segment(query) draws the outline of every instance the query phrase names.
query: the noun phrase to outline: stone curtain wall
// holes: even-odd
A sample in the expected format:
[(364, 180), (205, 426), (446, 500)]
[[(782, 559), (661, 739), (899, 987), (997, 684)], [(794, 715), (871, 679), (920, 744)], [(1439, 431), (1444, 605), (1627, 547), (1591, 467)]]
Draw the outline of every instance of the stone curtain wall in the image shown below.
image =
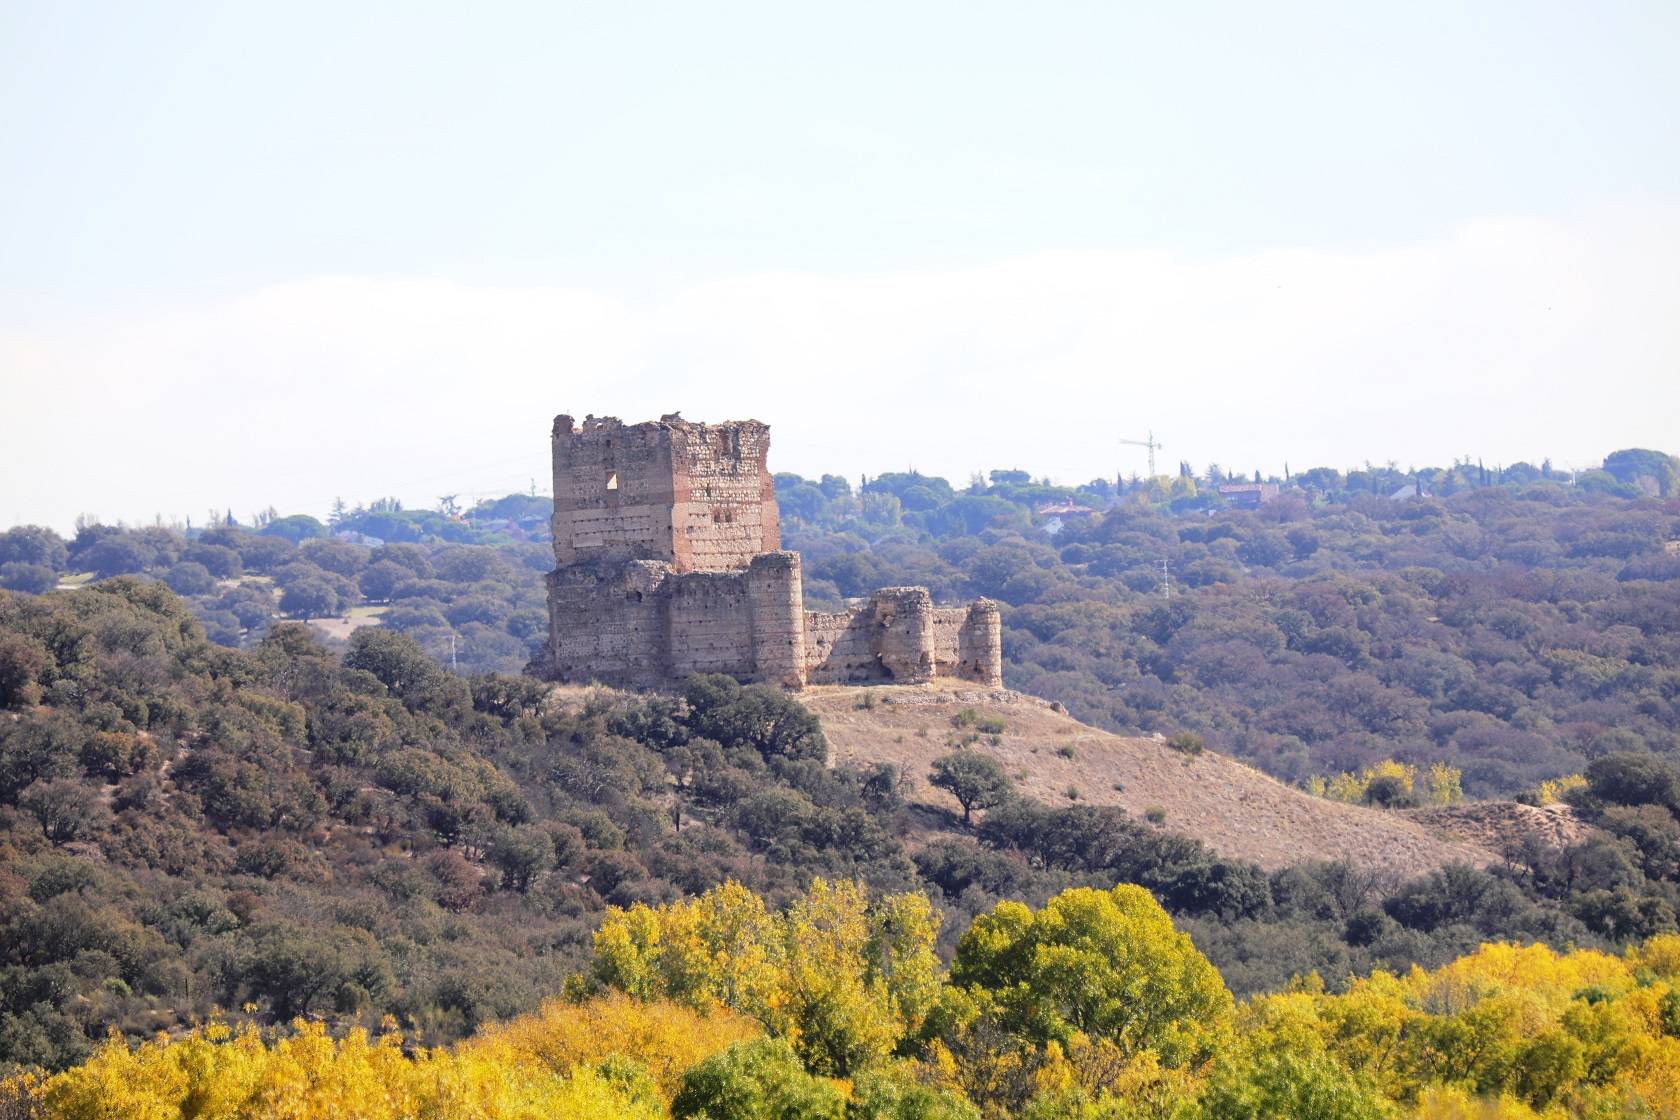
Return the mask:
[(938, 677), (960, 678), (993, 687), (1001, 686), (1001, 623), (996, 605), (987, 600), (960, 608), (934, 608), (926, 588), (894, 588), (877, 591), (866, 605), (844, 612), (805, 612), (805, 673), (808, 683), (915, 683)]
[(663, 606), (663, 589), (670, 566), (649, 561), (609, 562), (572, 564), (547, 575), (551, 635), (544, 663), (533, 667), (545, 677), (570, 681), (596, 680), (650, 688), (667, 679), (664, 654), (667, 632)]
[(998, 608), (991, 600), (982, 599), (966, 607), (935, 609), (933, 613), (933, 636), (935, 675), (956, 677), (996, 686), (1001, 685), (1001, 620)]
[(675, 680), (699, 673), (722, 673), (751, 680), (755, 675), (753, 640), (747, 582), (742, 574), (697, 572), (668, 575), (664, 590), (667, 626), (664, 643), (666, 679)]
[(968, 620), (969, 608), (937, 608), (933, 611), (932, 626), (932, 653), (936, 675), (957, 676), (962, 663), (961, 632)]
[(836, 614), (804, 611), (799, 556), (780, 550), (779, 516), (768, 466), (769, 427), (753, 420), (699, 425), (672, 414), (656, 422), (625, 426), (618, 419), (556, 417), (553, 430), (555, 571), (549, 574), (550, 639), (531, 671), (556, 680), (658, 688), (697, 673), (717, 673), (794, 688), (810, 683), (918, 682), (951, 675), (993, 686), (1001, 684), (1001, 631), (996, 606), (984, 600), (966, 608), (936, 609), (926, 588), (888, 588), (875, 592), (865, 606)]
[(808, 684), (921, 683), (937, 677), (960, 678), (993, 687), (1001, 686), (1001, 630), (997, 607), (986, 599), (967, 607), (935, 609), (925, 588), (892, 588), (876, 592), (865, 605), (840, 613), (803, 611), (798, 554), (780, 551), (757, 556), (747, 571), (678, 573), (670, 564), (647, 561), (593, 561), (573, 565), (549, 575), (551, 637), (545, 663), (536, 667), (545, 677), (581, 683), (593, 680), (635, 687), (671, 685), (694, 673), (724, 673), (741, 679), (798, 688)]
[(805, 671), (807, 682), (815, 684), (855, 683), (884, 680), (873, 642), (873, 612), (860, 608), (846, 612), (805, 612)]
[(571, 682), (600, 681), (644, 688), (673, 683), (695, 673), (724, 673), (745, 680), (799, 687), (804, 684), (804, 617), (798, 555), (786, 551), (756, 556), (746, 572), (677, 572), (671, 565), (650, 561), (589, 560), (549, 573), (550, 638), (544, 662), (534, 667), (546, 677)]

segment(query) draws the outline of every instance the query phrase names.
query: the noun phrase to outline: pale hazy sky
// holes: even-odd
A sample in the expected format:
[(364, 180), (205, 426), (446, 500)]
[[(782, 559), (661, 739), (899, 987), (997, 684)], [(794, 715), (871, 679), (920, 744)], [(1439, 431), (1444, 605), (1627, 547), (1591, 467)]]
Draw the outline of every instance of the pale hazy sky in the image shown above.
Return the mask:
[(432, 504), (437, 495), (544, 486), (549, 418), (560, 411), (771, 422), (775, 469), (852, 474), (912, 467), (962, 480), (975, 469), (1016, 466), (1071, 482), (1143, 468), (1143, 453), (1115, 442), (1154, 429), (1166, 457), (1243, 469), (1540, 458), (1586, 466), (1619, 446), (1680, 446), (1680, 3), (986, 4), (130, 3), (11, 0), (0, 13), (0, 522), (201, 516), (209, 506), (323, 513), (335, 495)]

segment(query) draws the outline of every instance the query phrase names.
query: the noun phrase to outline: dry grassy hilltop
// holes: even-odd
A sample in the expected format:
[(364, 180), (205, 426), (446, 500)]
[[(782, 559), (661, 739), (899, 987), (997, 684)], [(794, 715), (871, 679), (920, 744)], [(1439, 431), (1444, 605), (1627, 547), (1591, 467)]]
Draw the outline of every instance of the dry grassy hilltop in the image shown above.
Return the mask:
[(1500, 850), (1506, 845), (1533, 838), (1545, 848), (1557, 850), (1582, 842), (1594, 831), (1594, 827), (1579, 818), (1569, 805), (1555, 804), (1539, 807), (1511, 801), (1485, 801), (1446, 807), (1436, 807), (1406, 810), (1405, 815), (1435, 832), (1469, 843)]
[(890, 762), (904, 769), (912, 801), (954, 811), (955, 799), (927, 783), (928, 766), (961, 736), (979, 730), (978, 748), (996, 755), (1022, 792), (1049, 804), (1087, 803), (1120, 806), (1138, 820), (1164, 810), (1162, 827), (1200, 839), (1222, 856), (1250, 860), (1270, 870), (1314, 859), (1349, 861), (1414, 876), (1454, 862), (1484, 865), (1498, 858), (1493, 848), (1464, 837), (1455, 838), (1408, 816), (1315, 798), (1222, 755), (1207, 751), (1191, 757), (1153, 738), (1124, 737), (1084, 725), (1040, 699), (1004, 689), (981, 689), (955, 681), (930, 685), (808, 688), (799, 697), (820, 718), (836, 763)]

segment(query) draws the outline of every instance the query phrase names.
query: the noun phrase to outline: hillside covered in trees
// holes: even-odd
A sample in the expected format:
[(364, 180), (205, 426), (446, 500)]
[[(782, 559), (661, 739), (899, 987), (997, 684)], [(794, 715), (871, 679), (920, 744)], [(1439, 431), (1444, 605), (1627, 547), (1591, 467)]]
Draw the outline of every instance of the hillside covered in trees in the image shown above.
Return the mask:
[(363, 628), (338, 653), (296, 623), (278, 622), (246, 650), (212, 644), (181, 599), (159, 582), (118, 576), (79, 590), (0, 597), (0, 1062), (56, 1068), (81, 1059), (112, 1028), (136, 1039), (205, 1022), (217, 1007), (259, 1024), (322, 1016), (336, 1030), (393, 1019), (419, 1043), (442, 1044), (532, 1007), (582, 966), (607, 907), (675, 903), (733, 879), (780, 907), (821, 879), (859, 882), (879, 893), (923, 892), (943, 914), (935, 946), (948, 955), (973, 918), (1010, 899), (1038, 905), (1067, 888), (1141, 885), (1186, 925), (1238, 995), (1280, 989), (1314, 971), (1333, 992), (1374, 967), (1436, 966), (1498, 938), (1614, 949), (1674, 928), (1680, 868), (1680, 768), (1651, 753), (1612, 753), (1590, 763), (1576, 802), (1602, 828), (1569, 848), (1513, 851), (1506, 867), (1453, 868), (1403, 884), (1336, 863), (1264, 871), (1110, 807), (1035, 802), (1012, 792), (1008, 777), (942, 760), (933, 779), (956, 791), (976, 777), (985, 787), (972, 822), (926, 844), (902, 802), (903, 775), (887, 767), (831, 767), (820, 725), (795, 699), (721, 678), (694, 678), (681, 697), (589, 691), (568, 702), (524, 677), (450, 674), (395, 628)]
[[(1615, 750), (1680, 750), (1680, 545), (1680, 495), (1663, 460), (1649, 497), (1606, 473), (1577, 481), (1512, 467), (1482, 486), (1478, 472), (1348, 475), (1310, 471), (1258, 509), (1237, 511), (1181, 475), (1182, 498), (1149, 501), (1146, 487), (1107, 506), (1098, 491), (1060, 492), (1003, 471), (961, 493), (938, 480), (903, 474), (870, 479), (856, 499), (834, 483), (832, 499), (808, 483), (788, 481), (789, 545), (804, 552), (807, 596), (846, 596), (883, 583), (925, 583), (944, 596), (987, 595), (1004, 602), (1006, 683), (1062, 703), (1081, 720), (1120, 731), (1195, 731), (1210, 745), (1290, 781), (1353, 770), (1389, 756), (1424, 767), (1439, 761), (1461, 768), (1470, 795), (1514, 794)], [(1081, 502), (1088, 513), (1034, 513)]]

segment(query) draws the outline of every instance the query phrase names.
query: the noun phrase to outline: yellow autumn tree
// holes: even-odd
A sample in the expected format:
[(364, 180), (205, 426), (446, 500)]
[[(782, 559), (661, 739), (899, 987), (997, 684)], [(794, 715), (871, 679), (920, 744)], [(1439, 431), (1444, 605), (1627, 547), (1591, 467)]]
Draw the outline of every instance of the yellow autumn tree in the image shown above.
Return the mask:
[(702, 1010), (719, 1005), (765, 1021), (786, 982), (786, 946), (782, 923), (768, 911), (762, 899), (739, 883), (731, 880), (689, 901), (654, 908), (641, 904), (609, 910), (594, 938), (593, 979), (601, 986), (644, 999), (667, 998)]
[(1408, 1114), (1408, 1120), (1541, 1120), (1541, 1115), (1527, 1105), (1507, 1094), (1494, 1097), (1476, 1096), (1462, 1089), (1437, 1087), (1428, 1089), (1421, 1094), (1415, 1107)]
[(598, 935), (593, 996), (559, 1000), (448, 1049), (413, 1049), (398, 1032), (332, 1034), (320, 1023), (265, 1030), (214, 1023), (182, 1037), (130, 1045), (115, 1037), (79, 1066), (56, 1074), (25, 1073), (0, 1082), (0, 1115), (41, 1120), (651, 1120), (660, 1117), (820, 1117), (850, 1120), (1273, 1120), (1540, 1120), (1680, 1117), (1680, 935), (1661, 935), (1619, 954), (1494, 942), (1436, 969), (1372, 973), (1335, 994), (1308, 982), (1235, 1006), (1218, 973), (1143, 889), (1069, 889), (1038, 910), (1009, 901), (978, 918), (960, 943), (951, 976), (942, 978), (933, 949), (938, 920), (924, 896), (900, 895), (871, 901), (857, 884), (819, 882), (781, 914), (735, 883), (685, 903), (614, 911)]
[(935, 945), (939, 919), (923, 895), (890, 896), (871, 904), (862, 887), (852, 882), (831, 883), (820, 879), (784, 915), (771, 915), (757, 897), (737, 883), (726, 883), (690, 901), (654, 907), (639, 905), (609, 911), (595, 939), (594, 983), (642, 998), (668, 998), (702, 1010), (721, 1005), (754, 1017), (773, 1034), (787, 1039), (814, 1073), (843, 1077), (890, 1052), (899, 1041), (913, 1034), (937, 998), (940, 980)]
[(1004, 902), (976, 920), (959, 943), (950, 981), (973, 1008), (970, 1019), (984, 1018), (1025, 1039), (1069, 1045), (1082, 1038), (1108, 1040), (1127, 1056), (1149, 1049), (1174, 1066), (1204, 1060), (1229, 1024), (1233, 1000), (1217, 971), (1144, 888), (1123, 883), (1108, 891), (1076, 887), (1055, 897), (1036, 913), (1019, 902)]
[(1443, 762), (1432, 763), (1421, 775), (1416, 765), (1385, 759), (1356, 771), (1344, 772), (1328, 777), (1315, 775), (1306, 780), (1305, 789), (1313, 795), (1347, 803), (1403, 804), (1413, 802), (1442, 806), (1457, 804), (1463, 800), (1462, 771)]
[(1413, 1106), (1420, 1117), (1563, 1115), (1680, 1115), (1680, 1038), (1680, 995), (1671, 984), (1680, 968), (1680, 937), (1660, 937), (1622, 956), (1587, 950), (1560, 953), (1542, 945), (1489, 944), (1434, 971), (1415, 968), (1403, 977), (1379, 971), (1350, 985), (1344, 994), (1306, 993), (1258, 998), (1244, 1009), (1237, 1028), (1245, 1046), (1257, 1035), (1256, 1016), (1276, 1018), (1287, 1004), (1295, 1049), (1316, 1045), (1393, 1101)]
[(1461, 770), (1441, 762), (1431, 764), (1425, 778), (1424, 800), (1430, 804), (1444, 806), (1454, 805), (1463, 802), (1462, 774)]
[(639, 1059), (667, 1101), (674, 1093), (685, 1071), (701, 1060), (763, 1033), (757, 1022), (721, 1006), (702, 1014), (689, 1007), (666, 1000), (643, 1001), (618, 992), (578, 1003), (561, 1000), (546, 1001), (538, 1011), (489, 1028), (457, 1047), (463, 1055), (497, 1062), (506, 1067), (535, 1066), (558, 1076), (568, 1076), (578, 1069), (596, 1066), (615, 1056)]
[(470, 1048), (405, 1055), (396, 1033), (372, 1039), (361, 1029), (334, 1040), (321, 1025), (297, 1022), (290, 1032), (269, 1040), (252, 1027), (235, 1032), (217, 1023), (177, 1041), (162, 1039), (132, 1047), (114, 1038), (81, 1065), (37, 1082), (30, 1088), (31, 1112), (45, 1120), (280, 1120), (452, 1120), (461, 1116), (486, 1120), (600, 1120), (654, 1120), (665, 1115), (664, 1106), (645, 1073), (632, 1063), (575, 1068), (566, 1076), (532, 1065), (509, 1064), (502, 1056)]
[(1562, 802), (1570, 793), (1587, 788), (1589, 783), (1584, 775), (1577, 773), (1554, 779), (1542, 780), (1537, 788), (1536, 799), (1541, 806), (1550, 805)]

